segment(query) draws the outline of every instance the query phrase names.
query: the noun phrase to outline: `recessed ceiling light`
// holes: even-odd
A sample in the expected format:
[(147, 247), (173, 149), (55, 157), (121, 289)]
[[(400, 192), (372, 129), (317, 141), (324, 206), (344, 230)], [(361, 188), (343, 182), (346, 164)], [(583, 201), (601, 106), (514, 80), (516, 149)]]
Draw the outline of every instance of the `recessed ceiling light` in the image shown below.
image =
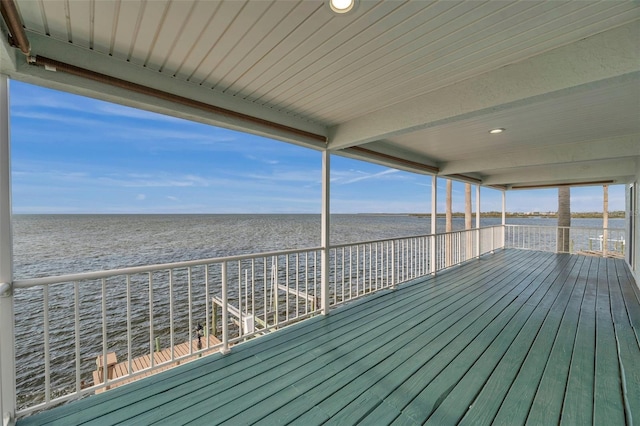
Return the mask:
[(329, 0), (329, 4), (332, 10), (336, 13), (343, 14), (353, 10), (356, 4), (357, 0)]
[(507, 129), (503, 128), (496, 128), (489, 131), (490, 134), (499, 134), (505, 131)]

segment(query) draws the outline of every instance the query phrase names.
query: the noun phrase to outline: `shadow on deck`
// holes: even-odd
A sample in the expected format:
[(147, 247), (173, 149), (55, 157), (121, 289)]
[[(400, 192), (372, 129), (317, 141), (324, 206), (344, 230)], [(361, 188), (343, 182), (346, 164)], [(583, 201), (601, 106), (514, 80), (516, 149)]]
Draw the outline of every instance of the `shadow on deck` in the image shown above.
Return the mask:
[(228, 355), (212, 355), (116, 389), (22, 419), (18, 425), (57, 423), (67, 425), (84, 423), (115, 424), (138, 423), (195, 424), (323, 424), (454, 424), (622, 424), (640, 421), (640, 314), (639, 293), (623, 260), (516, 250), (506, 250), (401, 286), (397, 290), (378, 293), (333, 311), (328, 317), (317, 317), (234, 347)]

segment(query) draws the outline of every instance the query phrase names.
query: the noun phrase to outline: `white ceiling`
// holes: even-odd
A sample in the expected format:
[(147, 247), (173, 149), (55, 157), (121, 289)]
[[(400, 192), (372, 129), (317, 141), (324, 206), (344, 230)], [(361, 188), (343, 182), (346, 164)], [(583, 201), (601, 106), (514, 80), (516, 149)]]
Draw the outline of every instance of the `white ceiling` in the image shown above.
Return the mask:
[[(610, 181), (629, 182), (638, 170), (640, 148), (640, 3), (627, 1), (534, 2), (530, 1), (360, 1), (355, 11), (341, 17), (331, 12), (325, 1), (57, 0), (15, 0), (34, 56), (40, 56), (328, 138), (327, 145), (281, 130), (113, 87), (61, 72), (50, 72), (26, 63), (22, 54), (4, 41), (0, 49), (1, 71), (18, 79), (217, 125), (240, 129), (413, 171), (432, 172), (504, 187)], [(495, 136), (487, 134), (492, 127), (505, 127), (507, 132)]]

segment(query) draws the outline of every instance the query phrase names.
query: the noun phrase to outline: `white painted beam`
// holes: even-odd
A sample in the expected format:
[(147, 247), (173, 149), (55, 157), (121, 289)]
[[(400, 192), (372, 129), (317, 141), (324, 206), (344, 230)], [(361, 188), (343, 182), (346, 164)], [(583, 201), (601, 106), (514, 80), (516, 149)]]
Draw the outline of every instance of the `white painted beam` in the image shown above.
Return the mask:
[(407, 100), (331, 128), (329, 135), (329, 149), (340, 149), (372, 142), (440, 124), (471, 118), (515, 106), (551, 98), (577, 90), (583, 90), (593, 83), (640, 70), (640, 51), (637, 47), (637, 42), (640, 38), (640, 27), (635, 21), (622, 26), (584, 39), (531, 58)]
[[(138, 84), (251, 116), (315, 134), (326, 135), (327, 131), (324, 126), (289, 116), (247, 101), (163, 74), (157, 71), (146, 68), (83, 48), (73, 46), (36, 33), (28, 32), (28, 37), (30, 41), (33, 55), (38, 55)], [(237, 119), (216, 115), (153, 97), (135, 93), (64, 73), (51, 72), (25, 63), (17, 63), (17, 70), (8, 72), (11, 78), (39, 85), (146, 110), (152, 111), (190, 120), (251, 133), (318, 149), (324, 148), (324, 144), (295, 137), (289, 134), (257, 125), (251, 125)]]
[(581, 181), (593, 181), (615, 179), (624, 179), (629, 176), (633, 176), (637, 167), (638, 157), (621, 159), (565, 164), (554, 167), (533, 167), (525, 169), (510, 169), (506, 171), (488, 176), (483, 179), (483, 185), (505, 185), (557, 183), (561, 183), (565, 182), (569, 183)]
[(478, 157), (445, 163), (440, 165), (440, 174), (455, 174), (514, 168), (589, 161), (605, 159), (626, 158), (640, 155), (640, 134), (632, 134), (607, 139), (568, 144), (546, 146), (534, 149), (516, 150), (509, 152), (496, 152)]
[(0, 73), (8, 74), (16, 70), (16, 64), (20, 56), (25, 62), (27, 60), (22, 53), (18, 49), (12, 48), (9, 44), (7, 39), (8, 35), (3, 28), (0, 28)]

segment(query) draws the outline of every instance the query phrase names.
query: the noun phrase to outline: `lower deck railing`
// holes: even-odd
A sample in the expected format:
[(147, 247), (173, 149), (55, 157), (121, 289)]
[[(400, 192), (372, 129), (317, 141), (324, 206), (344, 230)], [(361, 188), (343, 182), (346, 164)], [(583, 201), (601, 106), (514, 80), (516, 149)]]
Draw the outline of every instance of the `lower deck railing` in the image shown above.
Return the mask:
[[(336, 306), (380, 290), (451, 267), (500, 248), (553, 249), (559, 234), (557, 228), (495, 226), (440, 234), (382, 240), (314, 248), (228, 257), (16, 281), (14, 287), (16, 359), (15, 363), (18, 416), (112, 387), (124, 382), (202, 355), (213, 350), (227, 351), (232, 345), (321, 313), (322, 286), (326, 284), (329, 306)], [(625, 236), (618, 230), (605, 230), (600, 241), (597, 232), (583, 234), (572, 227), (573, 249), (584, 244), (613, 253)], [(123, 363), (120, 375), (110, 376), (108, 369), (109, 359)], [(329, 257), (329, 276), (323, 280), (321, 262), (323, 254)], [(186, 352), (177, 350), (179, 345), (190, 348)]]

